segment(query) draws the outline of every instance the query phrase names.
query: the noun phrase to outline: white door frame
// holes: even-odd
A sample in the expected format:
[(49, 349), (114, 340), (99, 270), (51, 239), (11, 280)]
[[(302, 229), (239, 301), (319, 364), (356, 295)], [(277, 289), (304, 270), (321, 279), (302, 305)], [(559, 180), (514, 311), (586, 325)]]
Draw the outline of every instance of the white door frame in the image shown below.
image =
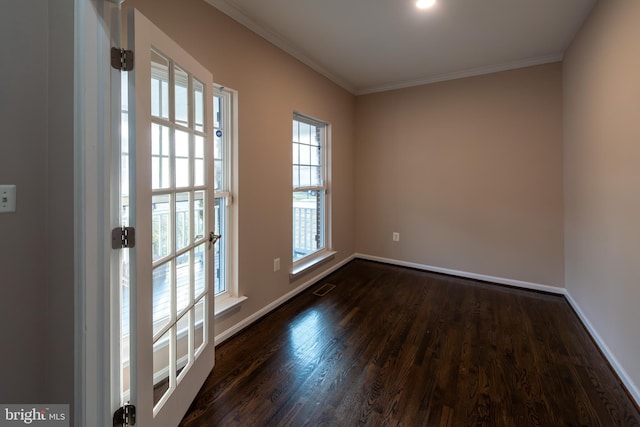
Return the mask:
[(112, 227), (110, 193), (112, 186), (113, 131), (114, 120), (119, 120), (119, 113), (114, 118), (113, 109), (119, 109), (119, 102), (114, 102), (113, 95), (119, 97), (119, 72), (110, 67), (110, 47), (119, 45), (120, 33), (120, 0), (75, 0), (74, 9), (74, 219), (77, 228), (74, 237), (74, 311), (74, 366), (74, 426), (96, 425), (101, 426), (111, 425), (113, 411), (110, 393), (111, 370), (110, 363), (110, 318), (109, 302), (111, 274), (110, 270), (111, 246), (110, 231)]

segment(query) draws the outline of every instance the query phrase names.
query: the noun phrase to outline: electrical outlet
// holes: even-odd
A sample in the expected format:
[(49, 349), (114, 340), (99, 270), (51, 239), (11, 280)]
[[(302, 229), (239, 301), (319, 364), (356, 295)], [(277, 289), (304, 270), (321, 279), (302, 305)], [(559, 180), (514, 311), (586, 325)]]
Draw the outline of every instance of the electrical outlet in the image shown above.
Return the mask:
[(398, 242), (400, 240), (400, 236), (398, 232), (393, 232), (393, 237), (392, 237), (394, 242)]
[(276, 272), (280, 270), (280, 258), (275, 258), (273, 264), (274, 272)]

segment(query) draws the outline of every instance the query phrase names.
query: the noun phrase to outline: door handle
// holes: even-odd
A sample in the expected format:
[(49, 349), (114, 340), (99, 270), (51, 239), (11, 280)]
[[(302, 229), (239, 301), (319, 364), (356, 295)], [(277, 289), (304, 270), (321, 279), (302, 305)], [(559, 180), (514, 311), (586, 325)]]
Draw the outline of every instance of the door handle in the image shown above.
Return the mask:
[(208, 242), (209, 240), (209, 250), (222, 236), (223, 235), (218, 235), (213, 233), (215, 232), (210, 232)]

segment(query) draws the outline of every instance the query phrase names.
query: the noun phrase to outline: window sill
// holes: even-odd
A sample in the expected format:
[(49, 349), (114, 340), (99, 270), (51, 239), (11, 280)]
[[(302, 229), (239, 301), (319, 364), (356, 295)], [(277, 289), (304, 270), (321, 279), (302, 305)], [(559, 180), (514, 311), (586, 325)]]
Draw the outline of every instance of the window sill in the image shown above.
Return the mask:
[(325, 251), (309, 260), (299, 264), (292, 268), (290, 272), (290, 278), (291, 280), (295, 279), (301, 275), (325, 262), (334, 258), (336, 251)]
[(235, 297), (226, 296), (219, 299), (220, 300), (216, 299), (215, 304), (215, 308), (214, 312), (215, 318), (222, 315), (241, 305), (245, 301), (249, 298), (245, 297), (247, 296)]

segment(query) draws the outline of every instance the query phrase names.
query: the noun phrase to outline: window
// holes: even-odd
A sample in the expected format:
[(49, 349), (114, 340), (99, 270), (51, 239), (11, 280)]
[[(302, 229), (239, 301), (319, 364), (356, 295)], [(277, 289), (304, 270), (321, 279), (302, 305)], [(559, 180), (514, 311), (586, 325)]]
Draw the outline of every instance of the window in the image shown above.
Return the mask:
[(234, 98), (235, 92), (224, 88), (214, 88), (214, 95), (214, 183), (215, 234), (222, 236), (215, 245), (215, 278), (214, 289), (216, 297), (236, 297), (235, 277), (233, 265), (235, 256), (233, 222), (233, 164), (234, 158), (233, 154), (235, 133), (234, 116)]
[(292, 145), (293, 187), (292, 201), (293, 207), (293, 270), (294, 274), (308, 265), (320, 260), (329, 254), (329, 203), (328, 148), (329, 144), (328, 125), (322, 122), (299, 114), (293, 114), (293, 141)]

